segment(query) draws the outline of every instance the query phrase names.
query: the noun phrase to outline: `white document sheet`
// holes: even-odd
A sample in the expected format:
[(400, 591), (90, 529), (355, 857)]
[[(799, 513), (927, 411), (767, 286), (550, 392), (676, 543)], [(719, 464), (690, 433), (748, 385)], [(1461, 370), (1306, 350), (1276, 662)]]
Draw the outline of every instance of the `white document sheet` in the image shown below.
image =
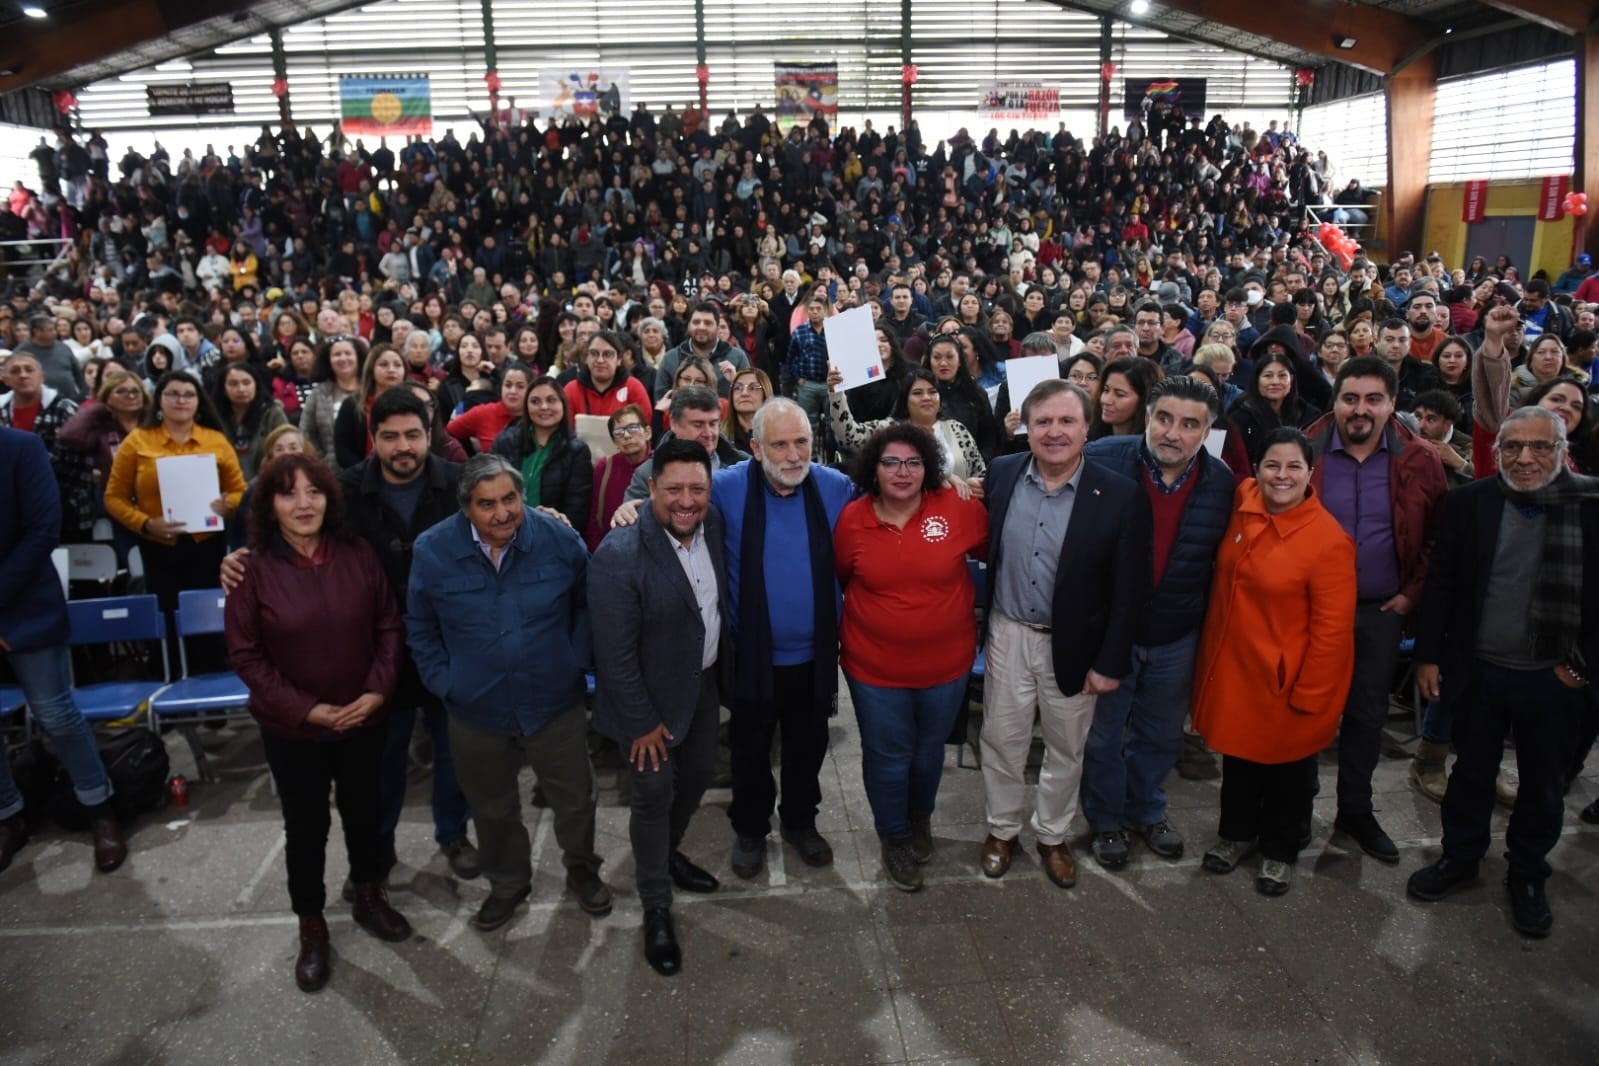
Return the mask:
[(156, 463), (163, 514), (165, 521), (185, 523), (188, 534), (224, 529), (224, 520), (212, 510), (211, 504), (221, 496), (216, 456), (209, 454), (157, 458)]
[[(1059, 379), (1059, 360), (1054, 355), (1037, 355), (1039, 356), (1016, 357), (1005, 361), (1006, 378), (1011, 409), (1019, 412), (1023, 403), (1034, 387), (1043, 381)], [(1026, 434), (1027, 430), (1025, 424), (1018, 428), (1019, 433)]]
[(845, 391), (881, 379), (885, 376), (877, 344), (874, 325), (870, 308), (864, 305), (843, 312), (827, 320), (823, 334), (830, 364), (839, 370), (844, 379), (834, 391)]

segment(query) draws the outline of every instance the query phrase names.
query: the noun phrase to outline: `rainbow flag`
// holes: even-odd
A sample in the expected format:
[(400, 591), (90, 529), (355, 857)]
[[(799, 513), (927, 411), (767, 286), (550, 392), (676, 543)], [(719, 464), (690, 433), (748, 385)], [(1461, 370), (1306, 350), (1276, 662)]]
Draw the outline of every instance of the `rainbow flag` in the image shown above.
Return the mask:
[(342, 128), (346, 135), (426, 135), (432, 132), (430, 83), (428, 75), (350, 75), (339, 77)]

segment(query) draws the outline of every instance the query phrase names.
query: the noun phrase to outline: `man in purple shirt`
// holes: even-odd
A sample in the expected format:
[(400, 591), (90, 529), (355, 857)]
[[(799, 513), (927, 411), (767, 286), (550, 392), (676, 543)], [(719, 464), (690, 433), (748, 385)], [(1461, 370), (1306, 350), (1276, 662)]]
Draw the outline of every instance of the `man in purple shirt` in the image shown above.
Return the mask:
[(1317, 460), (1311, 482), (1324, 505), (1356, 543), (1358, 596), (1354, 675), (1339, 735), (1336, 829), (1350, 835), (1368, 855), (1387, 863), (1398, 862), (1398, 849), (1374, 816), (1371, 781), (1380, 754), (1382, 733), (1405, 623), (1419, 599), (1434, 538), (1434, 517), (1448, 486), (1442, 463), (1433, 446), (1394, 417), (1398, 380), (1393, 368), (1377, 356), (1348, 360), (1339, 370), (1333, 387), (1333, 409), (1308, 429)]

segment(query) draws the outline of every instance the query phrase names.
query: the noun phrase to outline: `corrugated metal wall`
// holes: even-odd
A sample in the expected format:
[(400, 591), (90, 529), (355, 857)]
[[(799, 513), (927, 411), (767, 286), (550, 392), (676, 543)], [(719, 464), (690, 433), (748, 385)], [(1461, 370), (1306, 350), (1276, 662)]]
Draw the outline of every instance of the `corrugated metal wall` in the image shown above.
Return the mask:
[[(481, 13), (477, 0), (387, 0), (290, 28), (284, 34), (295, 115), (300, 121), (326, 123), (336, 115), (338, 73), (426, 72), (431, 75), (434, 116), (455, 121), (486, 110)], [(846, 117), (897, 111), (900, 93), (899, 0), (862, 0), (815, 10), (731, 0), (705, 0), (711, 106), (718, 111), (772, 103), (772, 62), (835, 59), (840, 67), (840, 101)], [(1098, 19), (1037, 0), (917, 0), (914, 16), (914, 59), (921, 71), (915, 106), (933, 112), (975, 112), (977, 83), (997, 79), (1036, 79), (1061, 87), (1063, 109), (1093, 109), (1098, 93)], [(629, 68), (633, 97), (655, 106), (691, 103), (696, 97), (693, 0), (499, 0), (493, 8), (504, 95), (532, 98), (540, 70), (577, 61)], [(235, 127), (276, 121), (267, 38), (263, 36), (200, 56), (91, 85), (78, 96), (85, 125), (108, 130), (193, 128), (196, 119), (149, 117), (145, 102), (145, 84), (164, 81), (227, 80), (233, 84), (237, 114), (203, 121)], [(1166, 38), (1154, 31), (1118, 24), (1115, 57), (1125, 75), (1205, 77), (1212, 108), (1252, 114), (1285, 113), (1292, 91), (1292, 71), (1264, 60)]]

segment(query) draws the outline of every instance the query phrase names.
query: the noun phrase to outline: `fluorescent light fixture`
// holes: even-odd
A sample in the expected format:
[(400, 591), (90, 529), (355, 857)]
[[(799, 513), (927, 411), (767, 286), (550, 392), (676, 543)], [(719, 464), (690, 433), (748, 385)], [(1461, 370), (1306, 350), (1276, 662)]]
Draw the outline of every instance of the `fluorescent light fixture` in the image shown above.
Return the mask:
[(1144, 15), (1149, 11), (1150, 5), (1149, 0), (1131, 0), (1129, 7), (1130, 11), (1136, 15)]
[(22, 13), (29, 18), (38, 19), (44, 19), (48, 17), (48, 12), (41, 6), (37, 4), (24, 4), (21, 9)]
[(1353, 49), (1358, 43), (1357, 38), (1350, 36), (1335, 38), (1335, 42), (1338, 48), (1343, 49)]

